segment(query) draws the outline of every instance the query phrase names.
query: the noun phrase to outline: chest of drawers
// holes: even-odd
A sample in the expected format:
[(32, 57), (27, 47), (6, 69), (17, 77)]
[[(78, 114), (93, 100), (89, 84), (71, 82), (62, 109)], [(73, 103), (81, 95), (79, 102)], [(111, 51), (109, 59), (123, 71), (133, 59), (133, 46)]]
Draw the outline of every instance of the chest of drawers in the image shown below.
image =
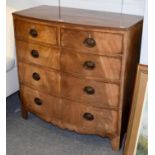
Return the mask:
[(41, 6), (29, 9), (13, 13), (15, 33), (18, 68), (20, 87), (21, 106), (23, 119), (28, 117), (28, 112), (32, 112), (42, 119), (60, 127), (60, 128), (72, 130), (82, 134), (94, 134), (110, 138), (113, 150), (118, 150), (127, 127), (128, 119), (131, 103), (133, 85), (136, 69), (139, 59), (140, 44), (142, 24), (142, 18), (138, 16), (84, 10), (67, 8), (61, 8), (62, 18), (63, 19), (59, 20), (58, 8), (50, 6)]

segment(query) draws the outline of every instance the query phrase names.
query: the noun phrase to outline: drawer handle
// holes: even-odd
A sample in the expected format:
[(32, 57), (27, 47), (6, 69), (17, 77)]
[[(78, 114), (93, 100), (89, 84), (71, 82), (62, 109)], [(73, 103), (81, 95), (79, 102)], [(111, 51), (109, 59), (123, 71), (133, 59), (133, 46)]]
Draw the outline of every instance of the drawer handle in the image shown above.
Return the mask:
[(91, 95), (95, 93), (95, 89), (90, 86), (86, 86), (84, 89), (85, 92), (89, 95)]
[(87, 38), (84, 40), (84, 44), (87, 45), (85, 46), (91, 48), (96, 46), (96, 41), (92, 38)]
[(32, 76), (34, 80), (39, 81), (40, 79), (40, 75), (39, 74), (35, 72), (35, 74), (34, 72)]
[(32, 57), (37, 58), (39, 57), (39, 52), (36, 50), (32, 50), (31, 53)]
[(36, 97), (34, 100), (35, 103), (40, 106), (41, 104), (42, 106), (42, 100)]
[(94, 120), (94, 116), (90, 113), (84, 113), (83, 116), (83, 118), (89, 121), (90, 121)]
[(83, 65), (86, 69), (90, 69), (91, 70), (95, 68), (95, 63), (91, 61), (85, 61)]
[(29, 32), (31, 36), (35, 38), (36, 37), (38, 36), (37, 30), (33, 29), (30, 29), (30, 32)]

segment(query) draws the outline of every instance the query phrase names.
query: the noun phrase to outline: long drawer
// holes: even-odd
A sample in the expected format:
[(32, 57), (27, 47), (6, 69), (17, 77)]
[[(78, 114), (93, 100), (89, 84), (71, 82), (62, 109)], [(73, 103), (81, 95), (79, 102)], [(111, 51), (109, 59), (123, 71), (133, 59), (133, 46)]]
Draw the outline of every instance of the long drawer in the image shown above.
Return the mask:
[(60, 51), (56, 48), (49, 46), (51, 47), (36, 44), (32, 43), (29, 43), (22, 41), (17, 40), (16, 43), (17, 53), (19, 61), (24, 61), (36, 64), (59, 70), (60, 68)]
[(87, 54), (76, 52), (76, 50), (72, 49), (67, 49), (63, 48), (62, 50), (60, 64), (61, 62), (61, 68), (63, 71), (75, 73), (85, 76), (94, 78), (98, 78), (112, 81), (116, 82), (120, 80), (121, 70), (121, 58), (112, 57), (100, 56), (102, 55)]
[(16, 39), (28, 41), (35, 42), (37, 42), (35, 41), (45, 43), (53, 45), (57, 45), (57, 39), (58, 41), (57, 34), (57, 27), (44, 25), (39, 24), (31, 22), (24, 21), (22, 20), (17, 20), (17, 18), (14, 22), (15, 26), (15, 33)]
[(81, 50), (79, 51), (83, 52), (88, 53), (96, 53), (100, 54), (109, 53), (120, 54), (122, 53), (123, 35), (119, 34), (109, 33), (104, 32), (86, 31), (79, 30), (73, 29), (62, 28), (61, 31), (61, 46), (64, 47)]
[(119, 98), (119, 85), (115, 84), (100, 82), (83, 78), (78, 78), (65, 73), (62, 73), (61, 76), (61, 95), (62, 97), (70, 99), (74, 101), (87, 103), (89, 105), (96, 107), (118, 108)]
[(74, 130), (80, 133), (93, 134), (104, 135), (108, 135), (112, 136), (116, 134), (118, 130), (118, 121), (117, 123), (118, 117), (118, 112), (113, 110), (106, 110), (102, 109), (94, 108), (90, 106), (86, 106), (77, 102), (73, 102), (55, 97), (39, 92), (38, 90), (32, 89), (23, 85), (21, 85), (21, 94), (24, 106), (26, 109), (41, 117), (43, 119), (49, 122), (51, 122), (63, 128), (68, 128), (66, 129)]
[(20, 82), (28, 85), (34, 87), (34, 88), (39, 90), (53, 95), (60, 96), (60, 73), (57, 71), (55, 71), (49, 70), (32, 65), (20, 62), (18, 63), (19, 73)]

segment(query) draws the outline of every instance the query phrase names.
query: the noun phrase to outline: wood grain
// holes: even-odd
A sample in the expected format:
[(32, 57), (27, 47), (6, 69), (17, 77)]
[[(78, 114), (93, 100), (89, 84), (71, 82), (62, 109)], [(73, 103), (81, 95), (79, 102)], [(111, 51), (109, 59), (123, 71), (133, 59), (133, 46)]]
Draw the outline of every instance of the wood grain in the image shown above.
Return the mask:
[[(31, 65), (29, 64), (19, 62), (18, 64), (18, 68), (20, 72), (19, 73), (19, 78), (21, 83), (24, 83), (31, 86), (31, 85), (35, 88), (41, 91), (43, 91), (53, 95), (60, 96), (60, 73), (56, 71), (54, 71), (42, 69), (40, 67)], [(40, 78), (40, 80), (36, 80), (32, 78), (33, 73), (35, 73), (39, 74)]]
[[(117, 132), (117, 122), (118, 112), (116, 111), (106, 110), (102, 110), (88, 106), (86, 106), (77, 102), (70, 102), (72, 101), (62, 99), (39, 92), (38, 90), (32, 89), (23, 85), (21, 87), (21, 94), (25, 109), (35, 114), (48, 122), (54, 123), (55, 124), (63, 128), (76, 131), (77, 132), (83, 134), (96, 134), (101, 136), (105, 136), (106, 135), (110, 137), (114, 137)], [(83, 116), (85, 112), (90, 113), (94, 116), (94, 120), (90, 121), (85, 119)], [(37, 105), (34, 100), (36, 99), (34, 98), (38, 98), (42, 101), (42, 105)]]
[[(37, 90), (32, 89), (23, 85), (21, 87), (21, 91), (20, 91), (22, 99), (25, 109), (35, 114), (48, 122), (52, 122), (61, 121), (62, 118), (61, 113), (62, 109), (60, 99), (56, 97), (52, 96), (42, 93)], [(39, 98), (42, 102), (42, 104), (41, 105), (37, 105), (35, 102), (35, 98)]]
[[(32, 63), (43, 66), (48, 67), (54, 69), (60, 70), (60, 50), (58, 48), (50, 47), (45, 46), (32, 43), (29, 43), (22, 41), (17, 40), (16, 43), (17, 53), (19, 61), (23, 61)], [(33, 50), (37, 51), (39, 56), (37, 58), (32, 56), (31, 51), (32, 53), (32, 49)]]
[(139, 63), (140, 53), (141, 38), (142, 30), (142, 20), (141, 23), (134, 25), (130, 30), (125, 33), (124, 40), (124, 58), (122, 62), (122, 75), (121, 90), (120, 95), (121, 93), (120, 99), (121, 109), (123, 110), (120, 116), (120, 120), (122, 121), (122, 123), (120, 122), (120, 129), (121, 137), (120, 139), (122, 142), (124, 133), (127, 131), (127, 127), (129, 119), (130, 111), (132, 103), (132, 100), (134, 87), (136, 75), (136, 71)]
[[(118, 54), (122, 53), (122, 46), (123, 36), (120, 34), (113, 34), (100, 32), (76, 30), (77, 29), (70, 29), (64, 28), (66, 29), (61, 29), (61, 46), (64, 47), (75, 49), (77, 49), (81, 51), (81, 52), (85, 52), (85, 53), (89, 52), (97, 54), (112, 53), (116, 53)], [(85, 39), (89, 38), (89, 37), (94, 39), (96, 43), (96, 45), (95, 46), (90, 48), (85, 45), (84, 43)]]
[[(15, 36), (17, 39), (22, 40), (34, 42), (39, 42), (46, 43), (52, 45), (57, 45), (57, 27), (48, 26), (34, 23), (33, 22), (29, 22), (18, 20), (14, 20), (15, 32)], [(31, 29), (35, 29), (37, 31), (38, 35), (37, 37), (33, 37), (30, 35), (30, 31)]]
[[(119, 86), (115, 84), (110, 84), (101, 82), (93, 81), (95, 80), (80, 79), (76, 77), (74, 77), (64, 73), (62, 73), (61, 76), (61, 96), (72, 100), (74, 101), (88, 103), (86, 104), (101, 108), (105, 107), (112, 108), (118, 108), (119, 106)], [(84, 90), (85, 86), (86, 88), (87, 86), (91, 86), (95, 91), (95, 93), (91, 95), (87, 94)]]
[[(81, 53), (80, 52), (73, 49), (67, 49), (63, 48), (62, 50), (60, 64), (61, 62), (61, 70), (68, 72), (79, 74), (85, 76), (83, 77), (88, 77), (94, 79), (98, 79), (102, 80), (115, 82), (119, 82), (121, 73), (121, 59), (119, 58), (113, 57), (109, 57), (97, 55)], [(90, 61), (96, 66), (93, 68), (87, 68), (85, 63), (89, 61)]]
[[(63, 103), (62, 108), (63, 106), (62, 117), (63, 127), (68, 129), (72, 129), (80, 133), (87, 134), (96, 134), (101, 136), (105, 136), (106, 135), (110, 137), (114, 137), (117, 132), (117, 128), (118, 112), (109, 110), (93, 108), (91, 106), (87, 106), (79, 103), (77, 102), (70, 102), (67, 100), (63, 100)], [(94, 116), (94, 120), (90, 121), (85, 119), (83, 116), (85, 112), (90, 113)]]

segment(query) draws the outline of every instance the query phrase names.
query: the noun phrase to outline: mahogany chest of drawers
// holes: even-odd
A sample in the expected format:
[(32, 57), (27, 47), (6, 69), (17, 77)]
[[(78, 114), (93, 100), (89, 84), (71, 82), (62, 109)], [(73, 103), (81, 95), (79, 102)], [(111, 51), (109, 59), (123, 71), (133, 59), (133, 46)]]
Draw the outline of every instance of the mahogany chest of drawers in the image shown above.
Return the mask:
[(139, 59), (142, 24), (142, 17), (120, 14), (77, 9), (65, 8), (61, 8), (61, 21), (59, 18), (59, 12), (57, 7), (47, 6), (41, 6), (29, 9), (13, 13), (15, 33), (18, 68), (20, 87), (21, 106), (23, 119), (28, 117), (28, 112), (32, 112), (44, 120), (60, 127), (60, 128), (72, 130), (82, 134), (94, 134), (111, 138), (112, 149), (118, 150), (127, 127), (128, 119), (131, 103), (133, 85), (136, 69)]

